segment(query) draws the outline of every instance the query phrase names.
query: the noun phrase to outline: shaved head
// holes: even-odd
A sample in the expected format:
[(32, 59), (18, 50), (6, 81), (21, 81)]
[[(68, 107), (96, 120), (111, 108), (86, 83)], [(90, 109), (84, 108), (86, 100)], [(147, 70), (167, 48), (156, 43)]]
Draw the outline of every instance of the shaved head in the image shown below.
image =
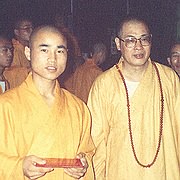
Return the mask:
[(30, 37), (29, 46), (31, 48), (33, 43), (36, 39), (40, 33), (49, 32), (51, 32), (61, 35), (66, 42), (66, 38), (65, 36), (59, 29), (54, 26), (46, 25), (43, 26), (40, 26), (34, 29)]
[(133, 23), (139, 24), (143, 24), (146, 28), (148, 33), (150, 33), (150, 29), (147, 23), (144, 19), (137, 16), (129, 16), (131, 15), (127, 16), (123, 19), (119, 25), (117, 30), (119, 38), (120, 36), (121, 38), (123, 31), (123, 29), (124, 25), (129, 23), (132, 24), (130, 23), (134, 24)]

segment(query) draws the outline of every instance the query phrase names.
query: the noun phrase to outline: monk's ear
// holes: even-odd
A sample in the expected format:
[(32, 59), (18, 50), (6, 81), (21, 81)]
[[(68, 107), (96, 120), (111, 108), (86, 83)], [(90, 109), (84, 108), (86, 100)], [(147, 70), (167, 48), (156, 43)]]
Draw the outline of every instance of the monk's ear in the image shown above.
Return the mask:
[(169, 56), (167, 59), (169, 65), (171, 65), (171, 60)]
[(116, 46), (118, 51), (119, 50), (120, 51), (121, 50), (120, 45), (120, 40), (117, 36), (115, 39)]
[(14, 30), (14, 34), (17, 36), (19, 36), (19, 30), (15, 29)]
[(27, 46), (25, 46), (25, 52), (24, 50), (26, 58), (30, 61), (30, 48)]

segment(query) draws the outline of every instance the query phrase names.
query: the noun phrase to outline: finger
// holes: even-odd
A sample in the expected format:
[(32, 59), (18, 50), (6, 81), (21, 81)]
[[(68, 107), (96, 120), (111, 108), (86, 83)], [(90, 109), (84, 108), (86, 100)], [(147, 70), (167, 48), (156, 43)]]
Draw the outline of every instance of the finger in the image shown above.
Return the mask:
[(37, 173), (34, 173), (30, 175), (30, 179), (36, 179), (41, 177), (45, 175), (47, 173), (41, 173), (35, 172)]
[(86, 156), (85, 153), (81, 153), (83, 152), (79, 153), (76, 157), (79, 159), (80, 159)]
[(35, 156), (32, 160), (33, 165), (37, 166), (36, 165), (38, 164), (42, 165), (46, 164), (46, 160), (36, 157)]
[(73, 171), (67, 168), (65, 168), (64, 171), (65, 173), (72, 177), (77, 179), (81, 177), (82, 176), (80, 176), (77, 174), (73, 172), (71, 172)]
[(83, 176), (84, 176), (84, 175), (86, 171), (86, 169), (82, 168), (65, 168), (64, 171), (69, 175), (73, 177), (77, 177), (76, 178), (78, 177), (79, 178)]

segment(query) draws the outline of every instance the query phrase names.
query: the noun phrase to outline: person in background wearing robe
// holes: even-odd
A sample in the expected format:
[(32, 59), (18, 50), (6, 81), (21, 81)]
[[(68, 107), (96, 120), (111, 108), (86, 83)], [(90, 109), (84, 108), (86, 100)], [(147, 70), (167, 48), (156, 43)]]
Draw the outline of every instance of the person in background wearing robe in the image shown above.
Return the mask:
[(25, 46), (28, 46), (29, 42), (29, 38), (33, 28), (33, 24), (31, 20), (23, 17), (15, 21), (14, 26), (14, 37), (12, 40), (13, 45), (14, 49), (13, 56), (13, 60), (10, 67), (6, 68), (4, 73), (8, 78), (11, 85), (10, 89), (20, 85), (26, 78), (28, 74), (31, 70), (30, 63), (26, 57), (24, 52), (25, 48)]
[(171, 47), (170, 53), (170, 57), (167, 58), (168, 63), (171, 67), (178, 75), (180, 78), (180, 42), (175, 42)]
[(111, 68), (100, 75), (93, 84), (89, 95), (87, 104), (90, 110), (92, 117), (92, 135), (96, 148), (96, 152), (93, 158), (96, 180), (158, 180), (180, 180), (180, 133), (180, 82), (178, 76), (171, 68), (151, 60), (150, 56), (151, 48), (151, 40), (152, 36), (146, 22), (140, 18), (128, 15), (121, 23), (118, 29), (118, 35), (115, 39), (117, 48), (122, 54), (118, 63)]
[[(66, 85), (65, 88), (67, 89), (78, 97), (86, 103), (87, 103), (88, 96), (91, 86), (96, 78), (103, 72), (101, 68), (100, 67), (101, 64), (105, 61), (107, 53), (107, 49), (105, 45), (102, 43), (97, 43), (93, 45), (92, 57), (87, 59), (86, 59), (84, 63), (78, 67), (77, 67), (75, 71), (71, 77), (68, 84), (64, 84)], [(70, 84), (73, 86), (68, 86)]]
[(0, 94), (3, 93), (10, 88), (10, 85), (5, 75), (4, 74), (5, 68), (10, 66), (12, 62), (13, 56), (13, 47), (11, 41), (8, 37), (3, 34), (0, 34)]
[(1, 58), (1, 88), (0, 93), (4, 92), (9, 89), (11, 89), (22, 83), (22, 82), (27, 76), (29, 72), (27, 68), (23, 67), (10, 67), (11, 64), (13, 59), (13, 46), (10, 38), (6, 35), (2, 33), (0, 36), (0, 40), (1, 50), (0, 49), (1, 55), (0, 54)]
[(7, 79), (10, 85), (10, 89), (14, 88), (14, 87), (18, 86), (25, 80), (28, 75), (30, 71), (31, 70), (25, 67), (17, 67), (13, 66), (15, 67), (9, 66), (11, 67), (6, 67), (4, 73), (4, 75)]
[(14, 30), (13, 28), (14, 34), (14, 38), (12, 40), (13, 45), (14, 49), (14, 54), (13, 61), (11, 65), (12, 66), (17, 66), (30, 68), (30, 63), (26, 57), (24, 51), (25, 47), (29, 45), (29, 39), (33, 29), (33, 24), (31, 20), (31, 19), (24, 17), (17, 19), (14, 24)]
[(81, 57), (81, 51), (78, 40), (74, 33), (73, 34), (72, 29), (68, 28), (65, 22), (64, 16), (59, 13), (58, 12), (55, 16), (54, 21), (54, 25), (60, 29), (65, 35), (67, 39), (68, 45), (68, 57), (66, 65), (66, 69), (65, 70), (62, 74), (58, 79), (61, 85), (61, 87), (65, 88), (66, 84), (69, 83), (69, 79), (74, 72), (77, 67), (81, 64), (83, 59)]
[[(23, 180), (27, 179), (58, 180), (71, 180), (75, 179), (88, 180), (94, 180), (94, 175), (92, 165), (92, 159), (95, 149), (90, 133), (91, 122), (90, 113), (86, 105), (71, 93), (60, 87), (57, 78), (65, 70), (68, 50), (66, 38), (58, 29), (53, 26), (40, 26), (35, 29), (31, 35), (29, 47), (25, 46), (25, 53), (31, 64), (32, 70), (24, 82), (19, 86), (2, 94), (0, 97), (0, 157), (0, 179), (7, 180)], [(83, 166), (69, 166), (62, 168), (61, 165), (69, 159), (73, 159), (80, 160)], [(57, 162), (53, 165), (54, 159), (50, 158), (65, 158), (64, 162)]]

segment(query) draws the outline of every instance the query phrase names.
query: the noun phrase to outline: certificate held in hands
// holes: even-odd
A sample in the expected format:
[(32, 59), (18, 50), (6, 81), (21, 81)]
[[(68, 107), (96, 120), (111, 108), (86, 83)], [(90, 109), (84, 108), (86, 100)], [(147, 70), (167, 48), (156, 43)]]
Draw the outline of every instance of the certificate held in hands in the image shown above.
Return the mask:
[(36, 164), (37, 167), (44, 167), (51, 168), (49, 167), (54, 168), (82, 168), (83, 166), (80, 160), (81, 159), (71, 159), (55, 158), (44, 158), (42, 159), (46, 160), (46, 164)]

